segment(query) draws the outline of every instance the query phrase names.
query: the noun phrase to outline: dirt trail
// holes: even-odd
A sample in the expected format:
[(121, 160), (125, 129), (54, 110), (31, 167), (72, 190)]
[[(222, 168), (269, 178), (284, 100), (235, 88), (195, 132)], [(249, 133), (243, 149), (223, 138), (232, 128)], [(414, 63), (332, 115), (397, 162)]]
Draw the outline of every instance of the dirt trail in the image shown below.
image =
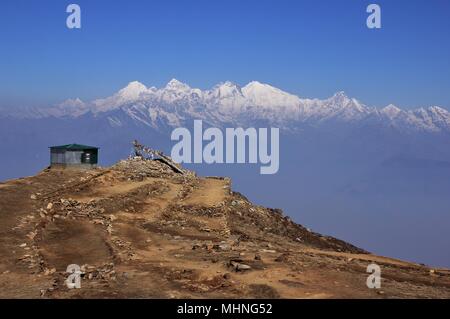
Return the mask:
[(201, 179), (198, 186), (194, 189), (184, 201), (184, 205), (195, 205), (205, 207), (211, 207), (215, 206), (224, 201), (227, 195), (227, 191), (226, 191), (228, 187), (226, 181), (218, 179)]
[(364, 261), (372, 262), (376, 262), (382, 264), (388, 264), (396, 266), (411, 267), (421, 267), (421, 265), (409, 262), (402, 261), (397, 259), (387, 257), (372, 255), (374, 254), (353, 254), (338, 252), (326, 251), (322, 251), (315, 249), (305, 249), (305, 251), (320, 255), (334, 256), (338, 257), (356, 259)]

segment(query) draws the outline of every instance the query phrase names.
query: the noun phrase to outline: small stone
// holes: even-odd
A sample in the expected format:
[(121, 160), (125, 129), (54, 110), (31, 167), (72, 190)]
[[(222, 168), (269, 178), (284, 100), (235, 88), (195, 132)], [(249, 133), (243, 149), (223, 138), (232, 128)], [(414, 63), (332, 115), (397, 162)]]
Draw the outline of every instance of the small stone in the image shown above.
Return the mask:
[(34, 194), (33, 194), (29, 197), (33, 200), (36, 200), (37, 198), (38, 197)]
[(214, 245), (213, 248), (214, 250), (221, 251), (227, 251), (231, 250), (231, 247), (227, 244), (217, 244), (219, 245)]
[(27, 246), (27, 244), (25, 243), (21, 244), (20, 243), (19, 247), (23, 248)]
[(33, 240), (35, 238), (36, 234), (35, 232), (31, 232), (26, 235), (29, 239)]
[(56, 272), (56, 268), (52, 268), (50, 269), (46, 269), (44, 273), (44, 275), (48, 276), (49, 275), (54, 274)]
[(251, 269), (251, 266), (244, 264), (240, 264), (240, 263), (236, 265), (236, 270), (240, 271), (249, 270)]
[(241, 271), (250, 270), (251, 268), (251, 266), (244, 264), (232, 261), (230, 264), (232, 265), (230, 266), (233, 266), (236, 271)]
[(47, 208), (47, 210), (51, 210), (53, 207), (53, 203), (48, 203)]
[(266, 253), (276, 253), (276, 251), (274, 250), (262, 249), (261, 252)]

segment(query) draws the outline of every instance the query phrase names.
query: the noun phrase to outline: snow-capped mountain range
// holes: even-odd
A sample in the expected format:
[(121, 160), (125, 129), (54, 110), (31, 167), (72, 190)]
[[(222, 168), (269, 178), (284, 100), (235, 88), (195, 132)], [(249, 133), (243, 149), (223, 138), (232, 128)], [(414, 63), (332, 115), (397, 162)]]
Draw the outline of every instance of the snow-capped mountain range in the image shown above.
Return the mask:
[(132, 82), (112, 96), (85, 103), (79, 99), (69, 99), (56, 106), (44, 109), (34, 110), (18, 115), (22, 117), (33, 118), (51, 117), (62, 118), (68, 117), (75, 118), (88, 114), (95, 116), (105, 116), (113, 127), (120, 127), (123, 123), (123, 115), (125, 114), (138, 123), (157, 129), (162, 125), (172, 127), (180, 126), (193, 119), (201, 119), (213, 125), (221, 126), (225, 124), (250, 125), (256, 121), (263, 121), (287, 130), (295, 129), (301, 124), (319, 125), (330, 121), (384, 125), (404, 131), (450, 132), (450, 112), (437, 106), (412, 110), (403, 110), (392, 104), (381, 109), (368, 106), (353, 98), (346, 96), (344, 92), (339, 92), (326, 100), (302, 98), (269, 85), (254, 81), (242, 87), (231, 82), (221, 83), (209, 90), (200, 90), (174, 79), (162, 88), (148, 87), (137, 81)]

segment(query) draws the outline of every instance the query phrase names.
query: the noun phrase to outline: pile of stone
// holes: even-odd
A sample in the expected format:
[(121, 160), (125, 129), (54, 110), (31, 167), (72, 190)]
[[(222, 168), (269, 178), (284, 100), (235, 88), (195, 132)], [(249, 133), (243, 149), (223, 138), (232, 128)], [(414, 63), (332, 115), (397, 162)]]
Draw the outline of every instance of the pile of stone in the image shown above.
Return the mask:
[(114, 263), (108, 263), (101, 266), (95, 266), (86, 264), (81, 266), (81, 277), (88, 280), (116, 280), (117, 275), (115, 270), (114, 267)]
[(114, 254), (115, 258), (116, 258), (123, 261), (132, 259), (132, 258), (135, 254), (135, 252), (133, 251), (131, 243), (123, 240), (117, 237), (113, 237), (111, 240), (114, 245), (113, 250), (114, 248)]
[(105, 209), (101, 207), (96, 200), (92, 200), (87, 203), (82, 203), (73, 199), (67, 199), (61, 198), (58, 202), (52, 203), (48, 203), (46, 209), (42, 208), (38, 209), (38, 212), (41, 218), (53, 221), (60, 219), (70, 219), (75, 220), (81, 218), (86, 218), (96, 225), (101, 225), (105, 227), (107, 232), (111, 235), (113, 230), (112, 223), (116, 218), (114, 215), (109, 215), (105, 214)]
[(43, 268), (44, 262), (42, 258), (38, 252), (34, 249), (34, 251), (26, 254), (18, 258), (18, 263), (28, 268), (29, 269), (39, 269)]
[(140, 157), (136, 157), (127, 160), (123, 160), (118, 163), (111, 168), (115, 170), (121, 172), (131, 181), (141, 181), (148, 177), (152, 177), (156, 178), (163, 177), (172, 176), (174, 177), (178, 175), (172, 168), (165, 164), (159, 161), (155, 160), (145, 160)]
[(54, 219), (61, 218), (89, 218), (95, 220), (103, 220), (108, 219), (104, 217), (105, 209), (98, 206), (95, 200), (92, 200), (87, 203), (82, 203), (76, 200), (70, 198), (66, 199), (62, 198), (59, 202), (53, 203), (49, 203), (46, 210), (40, 208), (40, 212), (50, 216)]

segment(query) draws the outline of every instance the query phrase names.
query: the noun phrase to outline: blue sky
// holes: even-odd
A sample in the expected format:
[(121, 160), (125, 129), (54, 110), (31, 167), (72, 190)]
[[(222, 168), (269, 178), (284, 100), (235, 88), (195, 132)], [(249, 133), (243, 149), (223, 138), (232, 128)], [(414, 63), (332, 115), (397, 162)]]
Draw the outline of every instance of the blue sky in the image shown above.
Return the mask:
[[(162, 86), (173, 77), (203, 90), (227, 79), (242, 85), (252, 80), (260, 80), (304, 97), (327, 97), (338, 91), (342, 90), (370, 105), (383, 106), (392, 103), (405, 107), (440, 105), (450, 110), (450, 0), (389, 1), (339, 0), (290, 0), (230, 0), (226, 1), (210, 0), (171, 1), (165, 0), (94, 0), (41, 0), (37, 1), (1, 0), (0, 8), (0, 106), (6, 107), (53, 104), (68, 98), (77, 97), (88, 100), (109, 95), (133, 80), (138, 80), (149, 86)], [(370, 30), (365, 26), (367, 5), (376, 2), (382, 7), (382, 30)], [(82, 11), (82, 30), (70, 30), (66, 28), (66, 6), (71, 3), (80, 4)]]

